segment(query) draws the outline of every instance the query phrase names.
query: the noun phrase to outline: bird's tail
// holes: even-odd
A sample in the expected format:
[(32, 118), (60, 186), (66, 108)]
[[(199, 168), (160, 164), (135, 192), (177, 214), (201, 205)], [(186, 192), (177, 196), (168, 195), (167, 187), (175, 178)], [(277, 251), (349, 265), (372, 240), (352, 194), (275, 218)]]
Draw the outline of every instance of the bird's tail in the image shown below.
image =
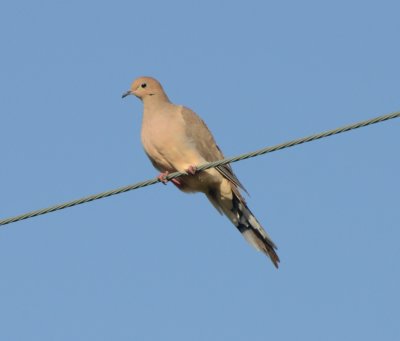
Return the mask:
[(267, 255), (271, 260), (276, 268), (278, 268), (280, 260), (276, 252), (277, 247), (247, 206), (244, 200), (233, 193), (232, 205), (229, 210), (224, 204), (216, 201), (214, 197), (207, 195), (208, 198), (219, 212), (222, 213), (228, 217), (241, 233), (244, 237), (253, 247)]

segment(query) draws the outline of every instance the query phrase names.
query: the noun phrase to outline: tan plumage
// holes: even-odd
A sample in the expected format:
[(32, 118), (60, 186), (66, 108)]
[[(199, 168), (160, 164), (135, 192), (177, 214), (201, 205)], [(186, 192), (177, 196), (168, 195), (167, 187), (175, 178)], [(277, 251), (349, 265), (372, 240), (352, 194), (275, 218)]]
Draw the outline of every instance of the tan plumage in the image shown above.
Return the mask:
[[(185, 107), (172, 104), (165, 93), (161, 85), (156, 79), (149, 77), (140, 77), (134, 81), (130, 89), (123, 97), (132, 94), (141, 99), (144, 105), (141, 136), (142, 143), (145, 151), (155, 168), (162, 172), (186, 171), (192, 166), (223, 159), (224, 157), (207, 126), (194, 112)], [(279, 258), (275, 251), (276, 246), (249, 209), (239, 189), (246, 190), (234, 174), (229, 164), (210, 169), (190, 175), (180, 177), (176, 184), (178, 188), (185, 192), (200, 192), (204, 193), (216, 209), (222, 214), (226, 215), (248, 241), (253, 246), (270, 257), (274, 265), (278, 268)]]

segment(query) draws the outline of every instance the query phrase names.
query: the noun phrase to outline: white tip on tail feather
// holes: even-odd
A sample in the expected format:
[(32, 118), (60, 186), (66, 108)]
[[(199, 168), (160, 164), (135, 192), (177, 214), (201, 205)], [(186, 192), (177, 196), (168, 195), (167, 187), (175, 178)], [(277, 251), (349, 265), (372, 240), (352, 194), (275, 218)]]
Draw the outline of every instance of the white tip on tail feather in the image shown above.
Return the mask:
[(242, 232), (242, 235), (246, 240), (249, 244), (259, 251), (262, 251), (260, 247), (259, 246), (258, 238), (254, 233), (252, 230), (249, 229)]

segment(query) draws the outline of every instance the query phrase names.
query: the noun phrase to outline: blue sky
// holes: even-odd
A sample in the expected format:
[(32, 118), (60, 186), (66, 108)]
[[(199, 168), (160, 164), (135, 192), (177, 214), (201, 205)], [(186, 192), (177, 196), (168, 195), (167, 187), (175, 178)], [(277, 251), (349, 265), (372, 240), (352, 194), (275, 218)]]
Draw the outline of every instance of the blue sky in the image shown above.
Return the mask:
[[(277, 271), (268, 260), (249, 246), (226, 218), (220, 216), (201, 195), (185, 195), (172, 186), (160, 184), (0, 228), (0, 339), (10, 341), (25, 340), (313, 340), (400, 340), (400, 270), (399, 149), (400, 119), (234, 164), (235, 171), (251, 194), (247, 202), (277, 244), (282, 266)], [(146, 74), (160, 79), (172, 101), (192, 108), (208, 123), (225, 155), (230, 156), (399, 110), (400, 6), (397, 1), (245, 1), (20, 1), (0, 3), (0, 120), (1, 124), (0, 219), (150, 178), (157, 175), (140, 146), (141, 103), (134, 98), (120, 99), (135, 77)]]

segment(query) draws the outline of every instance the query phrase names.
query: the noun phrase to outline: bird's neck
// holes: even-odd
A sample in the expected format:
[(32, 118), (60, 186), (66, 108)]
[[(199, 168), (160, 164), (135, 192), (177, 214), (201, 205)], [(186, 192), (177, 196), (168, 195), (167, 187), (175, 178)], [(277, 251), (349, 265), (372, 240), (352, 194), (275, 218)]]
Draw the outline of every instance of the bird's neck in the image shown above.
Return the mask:
[(169, 99), (165, 93), (155, 93), (157, 94), (145, 96), (143, 99), (143, 103), (145, 110), (154, 110), (158, 108), (166, 105), (167, 103), (171, 103)]

